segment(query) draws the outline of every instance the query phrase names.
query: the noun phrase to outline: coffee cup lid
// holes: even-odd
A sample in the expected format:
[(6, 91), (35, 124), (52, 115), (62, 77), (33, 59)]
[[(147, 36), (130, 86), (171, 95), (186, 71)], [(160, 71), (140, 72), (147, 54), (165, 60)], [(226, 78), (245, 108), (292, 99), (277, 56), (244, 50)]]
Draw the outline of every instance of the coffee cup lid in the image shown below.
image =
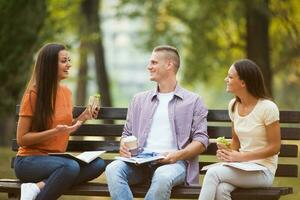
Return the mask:
[(136, 140), (138, 139), (134, 136), (130, 136), (126, 137), (122, 140), (125, 142), (137, 141)]

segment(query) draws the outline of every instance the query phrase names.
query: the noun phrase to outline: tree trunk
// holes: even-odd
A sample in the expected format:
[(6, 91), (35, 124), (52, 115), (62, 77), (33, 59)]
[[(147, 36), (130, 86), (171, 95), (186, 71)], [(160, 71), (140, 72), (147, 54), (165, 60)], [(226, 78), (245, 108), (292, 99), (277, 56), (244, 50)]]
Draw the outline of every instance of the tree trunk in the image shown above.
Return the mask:
[(79, 105), (83, 106), (86, 104), (85, 99), (86, 101), (87, 91), (87, 70), (88, 72), (87, 57), (88, 51), (86, 42), (83, 40), (81, 40), (80, 49), (79, 48), (80, 54), (80, 60), (78, 76), (76, 99), (76, 105)]
[(270, 65), (270, 59), (269, 36), (268, 32), (269, 26), (269, 18), (270, 16), (268, 4), (268, 0), (245, 0), (246, 12), (246, 18), (247, 46), (246, 44), (247, 57), (257, 63), (261, 68), (265, 81), (268, 92), (272, 95), (272, 71)]
[(94, 55), (95, 59), (95, 64), (97, 83), (99, 89), (101, 94), (101, 102), (102, 106), (112, 106), (111, 101), (109, 85), (108, 76), (106, 70), (105, 64), (104, 51), (102, 41), (102, 34), (100, 28), (100, 15), (98, 15), (99, 7), (99, 3), (101, 6), (101, 2), (98, 0), (84, 0), (82, 3), (82, 10), (87, 20), (89, 26), (88, 31), (89, 29), (89, 46)]

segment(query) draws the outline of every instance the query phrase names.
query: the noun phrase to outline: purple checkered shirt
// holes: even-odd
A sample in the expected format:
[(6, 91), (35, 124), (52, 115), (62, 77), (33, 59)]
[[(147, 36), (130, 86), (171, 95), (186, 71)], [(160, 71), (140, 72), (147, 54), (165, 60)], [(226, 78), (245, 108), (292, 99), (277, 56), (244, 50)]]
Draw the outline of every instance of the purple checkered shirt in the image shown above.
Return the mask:
[[(174, 140), (177, 144), (179, 150), (184, 148), (193, 141), (200, 141), (206, 149), (209, 143), (209, 138), (207, 132), (207, 114), (208, 112), (199, 96), (196, 94), (182, 88), (177, 84), (174, 92), (174, 96), (168, 106), (169, 118)], [(151, 128), (153, 117), (159, 102), (157, 97), (158, 91), (157, 89), (147, 91), (136, 94), (128, 107), (127, 119), (122, 136), (123, 137), (133, 135), (138, 138), (139, 147), (144, 147)], [(186, 159), (187, 167), (186, 183), (190, 185), (199, 183), (199, 171), (198, 156), (195, 157), (187, 160)]]

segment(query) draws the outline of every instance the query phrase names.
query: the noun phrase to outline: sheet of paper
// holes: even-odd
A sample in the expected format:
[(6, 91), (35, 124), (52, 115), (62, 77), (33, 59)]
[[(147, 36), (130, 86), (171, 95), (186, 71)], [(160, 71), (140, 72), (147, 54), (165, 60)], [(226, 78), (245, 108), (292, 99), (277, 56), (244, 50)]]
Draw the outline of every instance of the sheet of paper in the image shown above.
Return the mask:
[(106, 151), (87, 151), (85, 152), (84, 152), (76, 156), (79, 159), (84, 161), (88, 163), (95, 159), (105, 152)]
[(156, 156), (143, 158), (139, 158), (135, 157), (127, 158), (119, 156), (116, 156), (115, 159), (121, 160), (123, 161), (132, 163), (137, 164), (141, 164), (155, 161), (165, 158), (165, 156), (160, 155)]
[(98, 157), (106, 151), (86, 151), (84, 152), (79, 154), (77, 153), (71, 153), (67, 152), (63, 153), (49, 153), (50, 156), (59, 156), (68, 158), (73, 159), (82, 163), (89, 163)]

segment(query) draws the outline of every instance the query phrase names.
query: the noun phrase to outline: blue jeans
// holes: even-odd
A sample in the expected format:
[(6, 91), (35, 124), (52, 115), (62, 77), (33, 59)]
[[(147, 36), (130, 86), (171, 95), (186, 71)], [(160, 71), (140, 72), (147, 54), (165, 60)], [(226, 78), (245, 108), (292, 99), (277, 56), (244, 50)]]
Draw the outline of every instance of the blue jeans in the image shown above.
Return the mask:
[(133, 195), (130, 189), (129, 185), (139, 184), (147, 181), (151, 180), (151, 185), (145, 197), (146, 200), (165, 200), (170, 198), (171, 191), (172, 187), (183, 183), (185, 179), (186, 175), (186, 165), (184, 161), (179, 161), (173, 164), (161, 165), (140, 165), (140, 166), (124, 162), (119, 160), (116, 160), (108, 165), (105, 172), (110, 193), (112, 200), (129, 200), (133, 199)]
[(16, 176), (23, 182), (31, 182), (36, 183), (42, 181), (45, 183), (45, 187), (41, 189), (41, 191), (37, 196), (36, 200), (58, 199), (62, 194), (66, 190), (72, 186), (84, 182), (89, 181), (99, 176), (105, 169), (105, 163), (102, 159), (98, 158), (88, 164), (81, 165), (74, 160), (62, 157), (50, 156), (17, 156), (14, 163), (14, 167)]

